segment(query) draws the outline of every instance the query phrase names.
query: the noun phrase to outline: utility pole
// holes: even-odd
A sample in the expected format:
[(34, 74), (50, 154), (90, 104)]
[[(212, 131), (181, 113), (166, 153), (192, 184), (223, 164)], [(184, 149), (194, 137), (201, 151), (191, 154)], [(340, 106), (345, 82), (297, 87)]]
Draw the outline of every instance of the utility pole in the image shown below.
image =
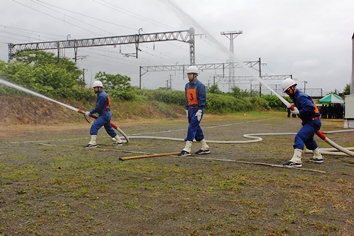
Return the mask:
[(82, 69), (83, 73), (82, 81), (85, 86), (85, 70), (88, 70), (86, 69), (82, 68), (84, 69)]
[[(259, 66), (259, 70), (257, 71), (259, 71), (259, 75), (260, 79), (262, 79), (261, 66), (261, 58), (259, 58), (259, 63), (258, 61)], [(261, 97), (262, 83), (259, 83), (259, 96)]]
[(252, 84), (253, 80), (250, 80), (250, 96), (252, 96)]
[(304, 88), (304, 94), (306, 91), (306, 85), (308, 81), (303, 81), (304, 85), (303, 90)]
[(233, 42), (234, 40), (238, 35), (243, 33), (243, 31), (230, 31), (226, 32), (221, 32), (221, 35), (223, 35), (230, 39), (230, 47), (229, 64), (229, 92), (231, 89), (231, 82), (234, 82), (234, 55), (234, 44)]
[(172, 74), (169, 75), (170, 77), (169, 81), (170, 79), (170, 87), (169, 87), (171, 91), (172, 89), (172, 79), (171, 78)]

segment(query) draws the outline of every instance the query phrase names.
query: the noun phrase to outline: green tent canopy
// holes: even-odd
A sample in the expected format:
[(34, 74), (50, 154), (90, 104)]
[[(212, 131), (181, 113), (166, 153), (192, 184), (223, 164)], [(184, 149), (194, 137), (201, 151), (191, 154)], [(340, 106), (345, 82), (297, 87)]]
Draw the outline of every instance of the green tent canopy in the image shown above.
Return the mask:
[(339, 96), (335, 94), (330, 94), (326, 96), (319, 100), (318, 101), (319, 104), (332, 104), (336, 103), (339, 104), (343, 104), (344, 102), (344, 100)]

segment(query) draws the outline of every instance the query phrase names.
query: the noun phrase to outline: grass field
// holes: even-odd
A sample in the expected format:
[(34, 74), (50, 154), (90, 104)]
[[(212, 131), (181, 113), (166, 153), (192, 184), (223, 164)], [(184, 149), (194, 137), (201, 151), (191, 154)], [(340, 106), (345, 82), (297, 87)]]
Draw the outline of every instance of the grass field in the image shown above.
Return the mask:
[[(98, 148), (89, 150), (83, 149), (89, 140), (89, 124), (83, 122), (78, 124), (0, 126), (0, 235), (354, 235), (354, 156), (326, 155), (324, 164), (314, 164), (307, 161), (311, 154), (305, 154), (303, 158), (303, 168), (295, 169), (276, 167), (291, 158), (294, 133), (300, 128), (300, 120), (286, 117), (285, 113), (250, 113), (245, 116), (205, 116), (201, 124), (207, 140), (211, 149), (211, 155), (187, 157), (165, 156), (122, 161), (118, 158), (157, 153), (180, 152), (185, 142), (158, 138), (169, 137), (184, 139), (188, 122), (184, 119), (142, 120), (126, 121), (118, 124), (131, 139), (129, 143), (121, 147), (111, 146), (112, 142), (103, 129), (99, 131)], [(345, 147), (353, 146), (354, 132), (327, 134), (330, 139)], [(338, 130), (343, 128), (343, 120), (323, 120), (322, 131)], [(264, 140), (247, 144), (243, 134), (256, 134)], [(320, 148), (329, 148), (328, 144), (316, 137)], [(230, 144), (223, 144), (216, 141), (243, 141)], [(193, 143), (193, 152), (199, 150), (199, 143)], [(141, 136), (155, 136), (156, 138), (141, 138)]]

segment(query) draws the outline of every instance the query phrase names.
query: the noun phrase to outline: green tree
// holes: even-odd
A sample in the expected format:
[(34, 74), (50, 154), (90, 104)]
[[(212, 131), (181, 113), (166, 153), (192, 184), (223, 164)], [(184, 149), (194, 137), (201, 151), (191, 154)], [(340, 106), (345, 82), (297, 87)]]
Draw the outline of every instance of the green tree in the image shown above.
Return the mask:
[(350, 95), (350, 85), (348, 84), (346, 84), (343, 91), (343, 95)]
[(104, 85), (107, 90), (111, 89), (126, 90), (130, 90), (131, 88), (131, 86), (130, 81), (131, 81), (130, 77), (117, 74), (116, 75), (110, 74), (103, 72), (99, 71), (95, 76), (96, 79), (101, 81)]
[[(28, 71), (27, 71), (19, 77), (17, 79), (18, 83), (22, 79), (26, 80), (27, 84), (33, 88), (40, 92), (47, 93), (49, 92), (53, 94), (54, 92), (57, 96), (66, 97), (71, 97), (68, 90), (72, 88), (76, 85), (78, 85), (78, 79), (82, 72), (78, 68), (75, 63), (71, 61), (67, 58), (61, 58), (60, 63), (58, 63), (57, 58), (53, 53), (41, 51), (23, 51), (15, 56), (16, 60), (21, 62), (27, 67)], [(27, 72), (27, 78), (25, 77)]]
[(241, 98), (250, 97), (250, 93), (246, 90), (241, 90), (239, 87), (235, 86), (236, 87), (232, 87), (232, 91), (231, 93), (234, 97), (239, 98)]
[(105, 88), (112, 98), (113, 97), (118, 98), (124, 100), (131, 100), (135, 99), (136, 96), (130, 83), (131, 79), (130, 77), (117, 74), (116, 75), (110, 74), (103, 72), (99, 71), (95, 76), (96, 79), (101, 81), (103, 84)]
[(25, 51), (21, 51), (14, 56), (14, 58), (17, 62), (21, 62), (21, 63), (34, 65), (37, 64), (37, 65), (56, 64), (58, 60), (54, 53), (37, 50), (23, 50)]
[(207, 92), (218, 94), (222, 94), (223, 93), (219, 88), (217, 84), (212, 85), (209, 89), (208, 87)]
[(53, 53), (35, 50), (30, 50), (26, 51), (22, 51), (16, 54), (13, 62), (7, 63), (6, 67), (1, 66), (2, 70), (1, 74), (10, 81), (42, 94), (49, 95), (53, 95), (58, 97), (71, 98), (76, 98), (76, 94), (81, 88), (82, 92), (79, 97), (90, 97), (89, 92), (85, 92), (80, 79), (79, 78), (82, 73), (79, 69), (76, 64), (67, 58), (61, 58), (59, 63), (57, 58)]
[(0, 60), (0, 76), (4, 76), (4, 74), (6, 70), (7, 64), (5, 61)]

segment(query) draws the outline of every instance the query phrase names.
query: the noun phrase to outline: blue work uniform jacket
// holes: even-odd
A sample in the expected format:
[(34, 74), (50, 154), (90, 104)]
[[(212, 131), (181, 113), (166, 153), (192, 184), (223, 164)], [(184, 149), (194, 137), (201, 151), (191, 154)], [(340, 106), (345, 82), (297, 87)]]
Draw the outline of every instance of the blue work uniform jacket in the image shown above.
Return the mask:
[(320, 115), (319, 111), (317, 107), (313, 101), (311, 97), (297, 89), (293, 97), (292, 98), (294, 102), (294, 104), (298, 109), (300, 114), (299, 115), (302, 121), (302, 123), (307, 123), (313, 120), (315, 120), (319, 119)]
[(101, 90), (101, 91), (97, 93), (96, 106), (89, 112), (92, 114), (97, 113), (101, 115), (102, 114), (105, 112), (109, 112), (110, 110), (110, 100), (109, 96), (105, 91)]
[[(185, 85), (185, 91), (186, 107), (187, 111), (189, 109), (201, 109), (203, 110), (206, 104), (206, 91), (205, 87), (203, 83), (196, 79), (192, 82), (190, 82)], [(192, 94), (188, 94), (188, 91), (192, 89), (195, 89), (196, 91), (196, 99), (189, 96), (195, 96)], [(198, 104), (191, 104), (188, 102), (192, 100), (195, 101), (197, 102), (193, 102)]]

